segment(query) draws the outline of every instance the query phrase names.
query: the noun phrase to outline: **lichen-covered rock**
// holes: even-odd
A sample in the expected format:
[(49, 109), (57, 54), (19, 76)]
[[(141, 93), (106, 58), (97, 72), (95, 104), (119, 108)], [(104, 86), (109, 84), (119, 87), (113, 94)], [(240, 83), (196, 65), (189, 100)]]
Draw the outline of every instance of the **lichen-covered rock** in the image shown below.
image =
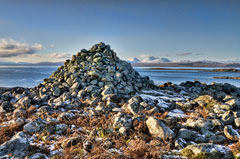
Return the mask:
[(234, 121), (236, 126), (239, 127), (240, 127), (240, 118), (235, 118)]
[(8, 141), (0, 145), (0, 158), (6, 156), (4, 155), (12, 154), (13, 158), (14, 157), (24, 158), (26, 155), (29, 147), (29, 143), (26, 134), (23, 133), (25, 132), (19, 132)]
[(200, 129), (204, 128), (208, 130), (212, 130), (214, 127), (214, 125), (212, 121), (208, 119), (198, 118), (191, 118), (187, 119), (187, 120), (185, 124), (187, 127), (195, 128), (196, 129)]
[(23, 119), (19, 118), (15, 118), (11, 120), (7, 122), (6, 122), (8, 126), (15, 126), (20, 127), (24, 125), (25, 121)]
[(68, 138), (62, 141), (61, 143), (61, 147), (64, 148), (65, 148), (76, 145), (80, 140), (81, 142), (81, 138), (79, 137), (70, 137), (72, 138)]
[(240, 138), (240, 136), (238, 132), (234, 129), (233, 129), (231, 125), (228, 125), (224, 127), (224, 133), (227, 138), (234, 141), (238, 141)]
[(202, 143), (207, 141), (206, 138), (197, 132), (195, 131), (182, 128), (182, 129), (179, 130), (178, 134), (178, 138), (181, 138), (186, 140), (190, 140), (198, 143)]
[(18, 101), (18, 105), (23, 106), (25, 108), (29, 107), (31, 103), (31, 99), (27, 96), (22, 98)]
[(13, 115), (15, 118), (24, 117), (28, 114), (27, 113), (26, 110), (25, 110), (21, 108), (17, 109), (15, 109), (13, 113)]
[(113, 128), (117, 129), (119, 132), (124, 134), (127, 133), (128, 130), (131, 129), (132, 125), (132, 121), (131, 116), (130, 116), (127, 114), (120, 112), (118, 113), (117, 114), (113, 116)]
[(195, 131), (182, 128), (183, 129), (180, 129), (178, 133), (178, 137), (189, 140), (190, 139), (194, 139), (194, 137), (196, 137), (199, 133)]
[(239, 98), (235, 98), (230, 96), (226, 97), (225, 96), (225, 100), (224, 98), (226, 104), (230, 105), (231, 106), (231, 110), (232, 109), (236, 106), (240, 105), (240, 101)]
[(14, 109), (13, 105), (8, 101), (6, 101), (2, 102), (2, 104), (0, 106), (0, 112), (4, 113), (13, 111)]
[(44, 120), (40, 118), (39, 118), (35, 120), (28, 123), (29, 124), (24, 125), (23, 130), (28, 133), (34, 133), (38, 132), (42, 130), (42, 128), (44, 128), (47, 122)]
[(228, 125), (233, 123), (234, 121), (234, 115), (232, 111), (229, 111), (225, 112), (222, 116), (222, 120), (224, 123), (224, 124)]
[(202, 95), (204, 96), (200, 96), (193, 101), (199, 105), (199, 106), (209, 109), (217, 104), (217, 101), (212, 97), (208, 95)]
[(58, 88), (54, 88), (53, 95), (53, 96), (58, 97), (60, 96), (61, 90)]
[(180, 149), (185, 147), (187, 144), (187, 143), (184, 139), (180, 138), (177, 138), (175, 141), (174, 145), (175, 147)]
[(216, 144), (222, 144), (226, 141), (226, 137), (225, 137), (222, 135), (214, 135), (210, 137), (209, 140)]
[(111, 86), (108, 85), (107, 84), (101, 94), (103, 96), (110, 95), (108, 94), (113, 94), (113, 91)]
[(48, 159), (47, 155), (41, 153), (37, 153), (32, 155), (31, 154), (30, 159)]
[(58, 120), (72, 120), (77, 117), (72, 113), (66, 112), (62, 113), (61, 113), (58, 118)]
[(152, 136), (158, 137), (162, 139), (171, 139), (175, 138), (175, 133), (161, 121), (151, 116), (147, 119), (146, 124), (148, 128), (148, 129)]
[(66, 133), (68, 128), (69, 127), (65, 124), (59, 124), (55, 125), (55, 133), (61, 135)]
[(181, 155), (190, 158), (208, 159), (232, 159), (234, 158), (232, 153), (227, 147), (219, 145), (217, 145), (209, 143), (203, 143), (201, 144), (197, 144), (189, 145), (183, 149), (181, 151)]

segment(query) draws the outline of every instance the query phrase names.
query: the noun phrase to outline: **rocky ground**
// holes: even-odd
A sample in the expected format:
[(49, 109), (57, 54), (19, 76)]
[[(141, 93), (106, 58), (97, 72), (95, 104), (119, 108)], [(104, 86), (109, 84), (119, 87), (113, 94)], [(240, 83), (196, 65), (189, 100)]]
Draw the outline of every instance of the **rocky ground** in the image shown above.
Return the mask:
[(0, 88), (0, 159), (16, 158), (44, 159), (49, 158), (56, 159), (63, 158), (67, 159), (76, 158), (174, 158), (218, 159), (240, 158), (239, 130), (240, 126), (240, 89), (230, 84), (220, 84), (214, 83), (209, 85), (198, 82), (185, 82), (178, 85), (167, 83), (157, 87), (148, 77), (142, 77), (134, 70), (130, 64), (119, 59), (109, 45), (100, 42), (88, 50), (84, 49), (75, 55), (41, 84), (33, 88)]

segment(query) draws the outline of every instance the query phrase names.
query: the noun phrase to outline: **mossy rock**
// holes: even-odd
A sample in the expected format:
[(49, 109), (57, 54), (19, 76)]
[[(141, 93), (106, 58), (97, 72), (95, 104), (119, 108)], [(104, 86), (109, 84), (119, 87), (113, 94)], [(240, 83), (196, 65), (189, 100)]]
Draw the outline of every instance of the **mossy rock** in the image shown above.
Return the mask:
[(221, 153), (217, 151), (213, 151), (209, 153), (205, 152), (202, 152), (195, 154), (194, 153), (191, 149), (187, 148), (183, 148), (185, 149), (181, 150), (181, 152), (180, 152), (182, 156), (193, 159), (222, 159), (223, 157)]
[(191, 158), (195, 155), (194, 154), (192, 150), (187, 148), (183, 148), (185, 149), (181, 150), (181, 152), (180, 152), (182, 156), (186, 157)]

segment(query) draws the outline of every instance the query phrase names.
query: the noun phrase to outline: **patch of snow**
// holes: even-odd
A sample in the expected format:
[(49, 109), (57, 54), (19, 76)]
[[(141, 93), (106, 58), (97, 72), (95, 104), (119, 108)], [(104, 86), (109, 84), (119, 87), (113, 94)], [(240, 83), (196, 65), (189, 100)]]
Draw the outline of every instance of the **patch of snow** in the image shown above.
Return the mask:
[(122, 154), (121, 150), (115, 149), (116, 148), (112, 148), (108, 150), (110, 153), (117, 152), (115, 153)]
[(54, 156), (54, 155), (62, 153), (63, 149), (58, 149), (60, 150), (53, 150), (50, 152), (50, 156)]
[(168, 108), (169, 107), (169, 103), (167, 103), (162, 99), (160, 97), (148, 95), (146, 94), (141, 94), (138, 96), (141, 96), (143, 100), (147, 101), (148, 102), (154, 101), (154, 100), (158, 101), (158, 105), (157, 106), (165, 108)]
[(175, 109), (173, 110), (169, 112), (168, 112), (167, 116), (181, 118), (187, 117), (187, 116), (184, 112), (179, 109)]

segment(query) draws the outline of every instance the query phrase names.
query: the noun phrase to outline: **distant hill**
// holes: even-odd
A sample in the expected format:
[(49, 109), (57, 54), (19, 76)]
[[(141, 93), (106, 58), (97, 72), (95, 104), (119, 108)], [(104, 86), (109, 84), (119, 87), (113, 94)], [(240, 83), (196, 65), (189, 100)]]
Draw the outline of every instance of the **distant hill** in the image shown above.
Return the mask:
[(138, 67), (240, 67), (240, 63), (227, 63), (211, 62), (207, 61), (207, 62), (202, 61), (190, 62), (192, 61), (186, 62), (186, 61), (184, 62), (176, 62), (160, 63), (136, 63), (132, 64), (133, 66)]
[(173, 62), (167, 58), (161, 58), (153, 56), (147, 55), (145, 56), (140, 59), (136, 57), (135, 57), (128, 59), (129, 62), (133, 64), (138, 63), (160, 63)]
[(128, 59), (128, 62), (133, 63), (137, 63), (142, 62), (137, 58), (136, 57)]
[(11, 62), (0, 62), (0, 66), (59, 66), (63, 65), (63, 62), (45, 62), (33, 63), (21, 62), (17, 63)]

